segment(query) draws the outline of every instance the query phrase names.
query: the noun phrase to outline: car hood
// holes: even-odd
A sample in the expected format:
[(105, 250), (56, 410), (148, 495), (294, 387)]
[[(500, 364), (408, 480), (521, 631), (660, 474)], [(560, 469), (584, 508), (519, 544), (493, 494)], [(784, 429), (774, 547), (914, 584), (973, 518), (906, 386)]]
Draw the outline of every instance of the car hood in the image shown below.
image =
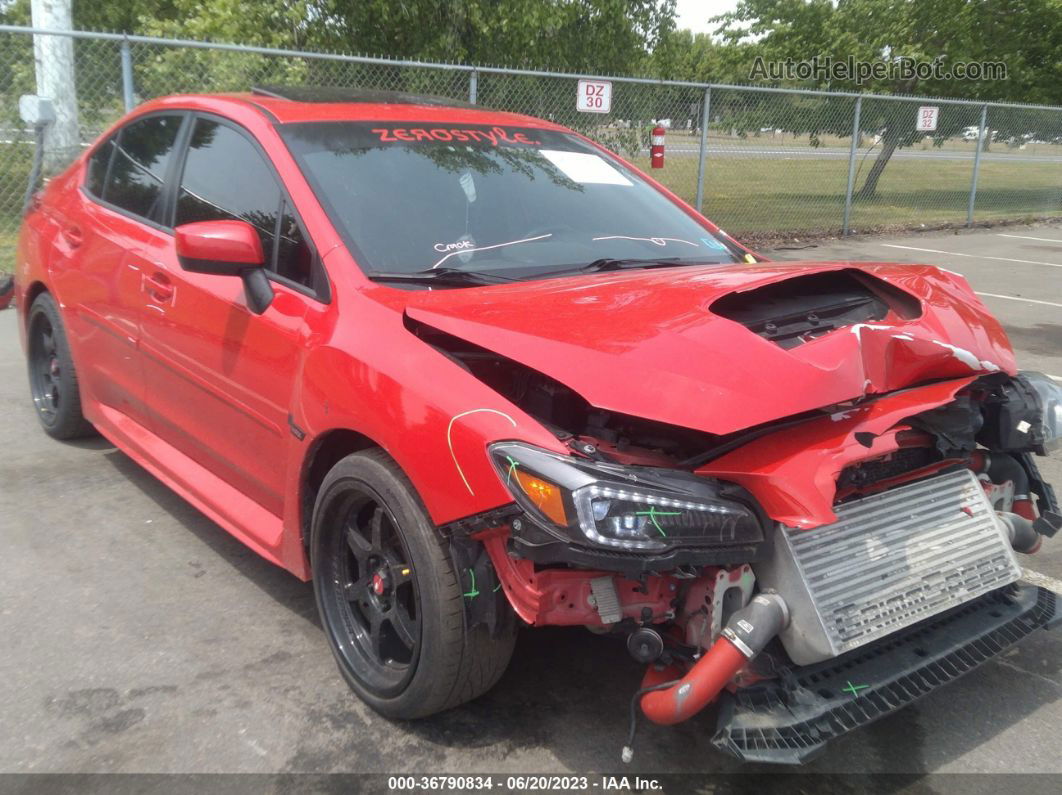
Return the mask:
[[(599, 408), (717, 434), (725, 434), (806, 411), (933, 380), (998, 371), (1014, 373), (1014, 357), (1005, 334), (962, 277), (927, 265), (800, 262), (656, 269), (593, 274), (478, 288), (405, 293), (406, 317), (471, 342), (556, 379)], [(916, 298), (921, 305), (919, 316), (904, 320), (894, 313), (881, 322), (850, 324), (787, 350), (708, 308), (723, 295), (751, 290), (798, 276), (849, 268), (869, 274)]]

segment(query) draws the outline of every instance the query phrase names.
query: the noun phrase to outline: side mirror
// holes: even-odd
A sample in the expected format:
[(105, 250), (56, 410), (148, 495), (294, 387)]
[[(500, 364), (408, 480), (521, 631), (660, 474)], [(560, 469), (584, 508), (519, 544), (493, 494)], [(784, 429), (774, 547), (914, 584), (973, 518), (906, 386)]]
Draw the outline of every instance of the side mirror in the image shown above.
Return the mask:
[(244, 282), (249, 308), (257, 314), (262, 314), (272, 302), (275, 293), (264, 271), (264, 256), (259, 235), (251, 225), (243, 221), (221, 220), (189, 223), (175, 228), (175, 243), (178, 260), (183, 269), (197, 273), (240, 277)]

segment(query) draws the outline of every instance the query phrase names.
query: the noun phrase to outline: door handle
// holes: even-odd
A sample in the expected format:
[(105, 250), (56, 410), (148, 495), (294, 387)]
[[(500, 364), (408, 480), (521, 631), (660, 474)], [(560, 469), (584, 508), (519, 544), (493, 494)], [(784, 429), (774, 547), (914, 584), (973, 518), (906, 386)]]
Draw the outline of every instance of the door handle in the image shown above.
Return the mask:
[(157, 271), (149, 276), (145, 276), (143, 284), (144, 290), (155, 300), (161, 303), (166, 303), (172, 300), (174, 293), (174, 287), (171, 281), (164, 273)]
[(76, 225), (68, 225), (63, 227), (61, 234), (64, 240), (73, 248), (77, 248), (82, 244), (84, 239), (82, 229)]

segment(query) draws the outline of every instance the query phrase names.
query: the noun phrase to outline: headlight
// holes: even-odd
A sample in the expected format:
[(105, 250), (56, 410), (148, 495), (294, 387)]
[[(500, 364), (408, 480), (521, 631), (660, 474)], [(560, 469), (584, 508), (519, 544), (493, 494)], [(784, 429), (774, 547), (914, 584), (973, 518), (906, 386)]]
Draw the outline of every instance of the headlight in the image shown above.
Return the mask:
[(1033, 451), (1043, 454), (1058, 447), (1062, 439), (1062, 385), (1042, 373), (1023, 371), (1014, 378), (996, 387), (985, 403), (984, 410), (985, 423), (976, 439), (990, 449), (1011, 452)]
[(1062, 386), (1046, 375), (1036, 372), (1024, 372), (1018, 375), (1029, 384), (1038, 396), (1040, 404), (1040, 433), (1041, 439), (1038, 444), (1047, 450), (1057, 449), (1062, 441)]
[(519, 443), (505, 442), (492, 445), (489, 450), (498, 472), (517, 502), (553, 535), (562, 540), (621, 550), (658, 552), (679, 547), (742, 546), (761, 542), (764, 538), (762, 524), (751, 504), (751, 497), (739, 487), (683, 472), (645, 467), (632, 467), (582, 460), (570, 456), (558, 455)]

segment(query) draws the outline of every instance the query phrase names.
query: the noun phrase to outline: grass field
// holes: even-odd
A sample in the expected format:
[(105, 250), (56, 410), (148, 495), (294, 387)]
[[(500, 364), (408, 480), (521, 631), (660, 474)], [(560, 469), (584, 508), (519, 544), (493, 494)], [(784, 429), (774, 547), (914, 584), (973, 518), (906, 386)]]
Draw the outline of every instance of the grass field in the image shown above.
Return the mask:
[[(709, 158), (706, 167), (704, 213), (736, 237), (777, 238), (835, 234), (841, 230), (848, 161), (844, 158), (815, 159), (749, 155)], [(875, 199), (853, 203), (851, 228), (858, 232), (965, 223), (971, 176), (971, 162), (956, 160), (892, 160), (884, 170)], [(1012, 220), (1062, 215), (1062, 163), (1006, 162), (987, 160), (981, 164), (974, 221)], [(5, 160), (0, 149), (0, 243), (0, 272), (12, 271), (25, 162)], [(664, 168), (650, 173), (691, 203), (696, 195), (697, 157), (667, 157)], [(872, 164), (873, 153), (862, 165), (856, 187)], [(648, 158), (640, 158), (635, 163), (648, 171)]]
[[(722, 157), (706, 162), (704, 213), (733, 234), (784, 236), (835, 232), (841, 230), (848, 163), (843, 159), (787, 159), (781, 156), (752, 158)], [(892, 160), (883, 172), (875, 199), (853, 202), (851, 226), (855, 231), (965, 223), (971, 178), (971, 164), (956, 160)], [(981, 221), (1062, 215), (1062, 164), (986, 161), (981, 164), (974, 221)], [(696, 158), (673, 158), (652, 174), (685, 199), (692, 201), (696, 194)], [(856, 183), (858, 188), (872, 161), (868, 158)], [(641, 159), (639, 167), (648, 168), (648, 158)]]
[(29, 173), (33, 148), (20, 144), (0, 144), (0, 273), (10, 273), (13, 269), (14, 254), (18, 228), (20, 221), (19, 215), (26, 188), (26, 183)]

